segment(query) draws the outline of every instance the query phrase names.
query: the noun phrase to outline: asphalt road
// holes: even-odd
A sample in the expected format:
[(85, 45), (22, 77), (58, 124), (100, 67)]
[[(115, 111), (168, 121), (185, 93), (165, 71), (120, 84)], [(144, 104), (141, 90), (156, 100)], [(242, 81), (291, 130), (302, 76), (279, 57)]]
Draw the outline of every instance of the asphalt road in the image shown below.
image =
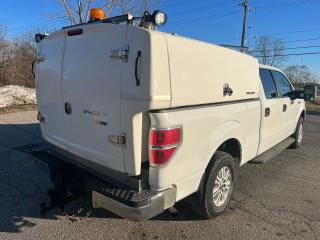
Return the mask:
[(83, 209), (83, 201), (79, 200), (67, 206), (67, 215), (63, 215), (58, 211), (53, 211), (45, 218), (39, 218), (39, 203), (44, 200), (46, 189), (51, 186), (47, 175), (35, 166), (30, 156), (12, 149), (16, 145), (33, 142), (41, 138), (38, 124), (35, 119), (35, 111), (0, 115), (0, 239), (138, 239), (320, 239), (320, 116), (309, 115), (305, 125), (305, 136), (303, 146), (298, 150), (287, 149), (264, 165), (253, 165), (247, 164), (238, 170), (238, 180), (233, 199), (226, 212), (214, 220), (204, 220), (200, 218), (192, 211), (187, 203), (182, 201), (175, 206), (179, 214), (173, 215), (168, 211), (148, 221), (137, 223), (123, 219), (107, 211), (100, 209), (89, 212)]

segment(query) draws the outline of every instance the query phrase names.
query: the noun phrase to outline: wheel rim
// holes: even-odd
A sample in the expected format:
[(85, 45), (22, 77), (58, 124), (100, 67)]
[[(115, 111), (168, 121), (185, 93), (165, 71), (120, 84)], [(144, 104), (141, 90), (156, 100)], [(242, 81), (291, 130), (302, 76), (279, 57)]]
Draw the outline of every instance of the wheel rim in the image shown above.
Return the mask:
[(300, 124), (298, 132), (298, 143), (301, 144), (303, 137), (303, 126), (304, 125)]
[(225, 204), (227, 200), (231, 190), (232, 181), (232, 177), (231, 170), (228, 166), (223, 166), (225, 167), (221, 168), (217, 175), (214, 183), (213, 192), (213, 201), (216, 206), (219, 207)]

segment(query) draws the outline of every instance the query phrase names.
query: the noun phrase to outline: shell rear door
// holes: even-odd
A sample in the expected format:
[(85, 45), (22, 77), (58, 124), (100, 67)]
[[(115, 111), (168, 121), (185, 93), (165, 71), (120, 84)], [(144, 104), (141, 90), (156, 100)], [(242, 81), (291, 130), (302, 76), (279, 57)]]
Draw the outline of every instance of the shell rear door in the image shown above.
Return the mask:
[(43, 40), (41, 42), (39, 46), (36, 68), (36, 86), (38, 109), (42, 119), (40, 124), (43, 137), (52, 144), (64, 149), (66, 148), (65, 143), (64, 114), (62, 106), (61, 77), (63, 55), (65, 44), (65, 34), (62, 30), (51, 34)]
[(121, 129), (120, 109), (121, 71), (126, 51), (122, 51), (124, 46), (127, 26), (123, 25), (105, 24), (88, 24), (66, 30), (66, 47), (65, 51), (62, 82), (65, 125), (65, 129), (68, 148), (70, 152), (100, 166), (106, 167), (118, 171), (125, 172), (123, 157), (123, 141)]

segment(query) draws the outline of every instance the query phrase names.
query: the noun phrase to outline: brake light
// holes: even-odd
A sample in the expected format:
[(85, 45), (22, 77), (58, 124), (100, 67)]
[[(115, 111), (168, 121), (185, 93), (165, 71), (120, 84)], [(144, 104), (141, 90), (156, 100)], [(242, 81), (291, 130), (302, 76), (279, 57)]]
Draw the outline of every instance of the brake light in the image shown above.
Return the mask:
[(152, 129), (151, 132), (151, 145), (158, 146), (163, 146), (175, 144), (180, 142), (181, 132), (180, 134), (181, 130), (180, 128), (173, 128), (169, 129)]
[(182, 134), (181, 127), (175, 127), (173, 128), (169, 128), (165, 129), (161, 128), (152, 128), (150, 132), (150, 136), (149, 145), (150, 145), (149, 156), (151, 166), (155, 166), (162, 165), (166, 164), (170, 159), (180, 144), (181, 142)]

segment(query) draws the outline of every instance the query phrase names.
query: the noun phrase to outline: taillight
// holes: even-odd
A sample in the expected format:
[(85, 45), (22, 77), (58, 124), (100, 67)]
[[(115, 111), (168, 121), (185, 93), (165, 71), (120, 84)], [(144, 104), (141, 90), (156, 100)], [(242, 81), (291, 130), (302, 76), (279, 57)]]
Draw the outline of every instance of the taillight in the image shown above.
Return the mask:
[(172, 128), (165, 128), (167, 129), (159, 128), (152, 128), (150, 132), (149, 146), (150, 148), (149, 153), (149, 157), (151, 166), (157, 166), (166, 164), (170, 159), (180, 144), (182, 136), (182, 132), (181, 127), (176, 127)]

